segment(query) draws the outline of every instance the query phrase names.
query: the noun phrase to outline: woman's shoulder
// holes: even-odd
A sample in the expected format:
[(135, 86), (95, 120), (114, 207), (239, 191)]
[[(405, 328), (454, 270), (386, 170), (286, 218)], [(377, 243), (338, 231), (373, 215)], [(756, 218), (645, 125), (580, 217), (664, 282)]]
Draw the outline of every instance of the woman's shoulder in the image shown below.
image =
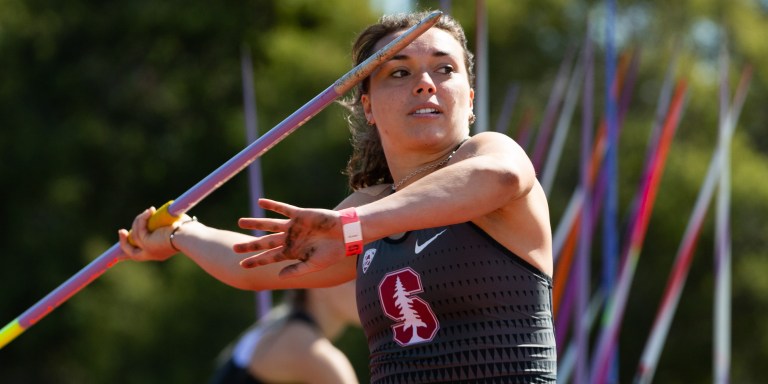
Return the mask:
[(516, 156), (519, 162), (528, 158), (525, 151), (515, 140), (504, 133), (489, 131), (474, 134), (465, 144), (461, 146), (457, 152), (459, 158), (464, 158), (496, 153)]
[(377, 184), (377, 185), (365, 187), (354, 191), (354, 193), (364, 194), (365, 195), (378, 198), (381, 198), (391, 193), (391, 184)]
[(493, 131), (486, 131), (475, 134), (468, 139), (468, 144), (472, 144), (476, 145), (481, 144), (486, 144), (493, 143), (491, 144), (512, 145), (517, 145), (514, 139), (508, 135), (504, 133)]
[(358, 189), (354, 191), (337, 206), (338, 209), (349, 207), (354, 207), (364, 205), (380, 199), (390, 194), (391, 194), (391, 184), (377, 184), (379, 185), (370, 186)]

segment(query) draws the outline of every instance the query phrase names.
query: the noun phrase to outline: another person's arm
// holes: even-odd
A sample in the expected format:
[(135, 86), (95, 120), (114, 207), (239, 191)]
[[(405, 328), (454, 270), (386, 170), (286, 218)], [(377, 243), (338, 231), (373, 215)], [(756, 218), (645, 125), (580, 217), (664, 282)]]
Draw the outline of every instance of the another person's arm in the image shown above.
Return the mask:
[(317, 336), (317, 331), (306, 325), (294, 322), (285, 326), (275, 338), (269, 340), (270, 345), (264, 347), (263, 353), (257, 353), (251, 362), (249, 370), (254, 376), (262, 379), (267, 382), (294, 382), (320, 384), (357, 384), (358, 380), (352, 365), (344, 353), (335, 346), (326, 338)]

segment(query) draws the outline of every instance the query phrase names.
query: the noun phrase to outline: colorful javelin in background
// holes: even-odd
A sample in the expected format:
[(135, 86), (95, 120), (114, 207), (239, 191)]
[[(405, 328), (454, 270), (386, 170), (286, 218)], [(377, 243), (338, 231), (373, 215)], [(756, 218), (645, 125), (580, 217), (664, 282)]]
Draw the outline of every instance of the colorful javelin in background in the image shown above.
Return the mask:
[[(257, 141), (258, 136), (258, 130), (257, 113), (255, 93), (253, 86), (253, 67), (249, 48), (244, 46), (241, 55), (241, 66), (243, 89), (243, 97), (245, 117), (246, 138), (247, 144)], [(252, 217), (264, 217), (264, 211), (258, 204), (258, 199), (264, 196), (261, 167), (259, 158), (249, 165), (247, 171), (249, 183), (249, 198), (251, 213)], [(260, 318), (266, 314), (272, 306), (272, 300), (271, 291), (262, 290), (254, 293), (256, 309), (256, 319)], [(254, 236), (263, 236), (263, 231), (253, 230)]]
[(649, 383), (654, 375), (656, 366), (684, 285), (694, 254), (694, 250), (717, 182), (722, 171), (720, 158), (725, 155), (726, 147), (730, 145), (731, 138), (748, 90), (751, 77), (751, 67), (743, 71), (733, 106), (729, 111), (723, 127), (720, 131), (718, 143), (712, 158), (703, 184), (696, 201), (682, 240), (661, 302), (649, 337), (646, 343), (635, 378), (635, 383)]

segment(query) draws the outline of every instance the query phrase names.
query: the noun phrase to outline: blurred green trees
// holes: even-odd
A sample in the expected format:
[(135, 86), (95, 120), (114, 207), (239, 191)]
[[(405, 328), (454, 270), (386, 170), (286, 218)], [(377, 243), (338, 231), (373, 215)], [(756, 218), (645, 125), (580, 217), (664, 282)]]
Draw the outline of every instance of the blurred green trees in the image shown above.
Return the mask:
[[(349, 49), (355, 34), (379, 15), (361, 1), (145, 1), (122, 2), (13, 0), (0, 2), (0, 176), (3, 181), (0, 244), (3, 266), (0, 270), (0, 325), (8, 323), (117, 241), (116, 229), (128, 226), (135, 214), (148, 205), (159, 205), (181, 194), (245, 146), (240, 67), (241, 50), (247, 46), (253, 58), (260, 131), (267, 131), (350, 69)], [(717, 56), (722, 38), (729, 42), (732, 88), (742, 67), (749, 64), (756, 70), (733, 144), (732, 176), (733, 292), (733, 382), (758, 382), (768, 371), (762, 363), (768, 356), (768, 287), (761, 275), (768, 267), (768, 194), (767, 139), (768, 111), (763, 107), (768, 91), (768, 2), (761, 0), (689, 0), (674, 2), (618, 1), (620, 52), (639, 51), (640, 67), (620, 145), (620, 206), (623, 219), (640, 176), (645, 146), (663, 76), (675, 51), (682, 56), (677, 76), (690, 82), (689, 101), (674, 142), (644, 247), (621, 334), (620, 375), (622, 383), (632, 378), (717, 136), (718, 75)], [(254, 319), (253, 293), (233, 290), (210, 277), (182, 256), (162, 264), (120, 263), (0, 352), (0, 383), (205, 383), (219, 351)], [(520, 96), (509, 125), (513, 137), (527, 110), (537, 126), (565, 52), (583, 41), (588, 20), (593, 24), (598, 56), (602, 54), (602, 1), (521, 1), (487, 0), (491, 123), (493, 127), (509, 84), (520, 85)], [(331, 207), (348, 193), (342, 171), (350, 151), (342, 109), (334, 104), (261, 158), (266, 196), (298, 205)], [(713, 221), (710, 213), (656, 376), (658, 382), (710, 382), (712, 374)], [(236, 219), (249, 214), (246, 177), (239, 174), (191, 212), (210, 225), (236, 230)], [(550, 200), (553, 226), (557, 224), (577, 180), (579, 118), (577, 114)], [(367, 381), (367, 351), (358, 329), (340, 342), (351, 355), (362, 380)], [(472, 42), (475, 24), (473, 2), (454, 1), (451, 12), (463, 23)], [(603, 61), (596, 61), (596, 90), (602, 92)], [(438, 8), (439, 1), (421, 1), (418, 8)], [(601, 116), (602, 98), (598, 92), (596, 116)]]

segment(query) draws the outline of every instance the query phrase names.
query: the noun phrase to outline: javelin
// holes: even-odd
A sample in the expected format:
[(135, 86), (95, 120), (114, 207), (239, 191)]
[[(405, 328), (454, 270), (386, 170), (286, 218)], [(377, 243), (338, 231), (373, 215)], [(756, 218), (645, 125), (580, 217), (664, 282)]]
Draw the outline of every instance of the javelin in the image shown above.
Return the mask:
[[(149, 218), (148, 228), (152, 230), (172, 224), (202, 200), (299, 127), (371, 74), (378, 66), (389, 59), (438, 22), (443, 12), (435, 11), (351, 70), (318, 95), (206, 177), (178, 198), (165, 204)], [(63, 303), (118, 262), (128, 258), (120, 249), (119, 244), (115, 244), (81, 270), (0, 330), (0, 349)]]

